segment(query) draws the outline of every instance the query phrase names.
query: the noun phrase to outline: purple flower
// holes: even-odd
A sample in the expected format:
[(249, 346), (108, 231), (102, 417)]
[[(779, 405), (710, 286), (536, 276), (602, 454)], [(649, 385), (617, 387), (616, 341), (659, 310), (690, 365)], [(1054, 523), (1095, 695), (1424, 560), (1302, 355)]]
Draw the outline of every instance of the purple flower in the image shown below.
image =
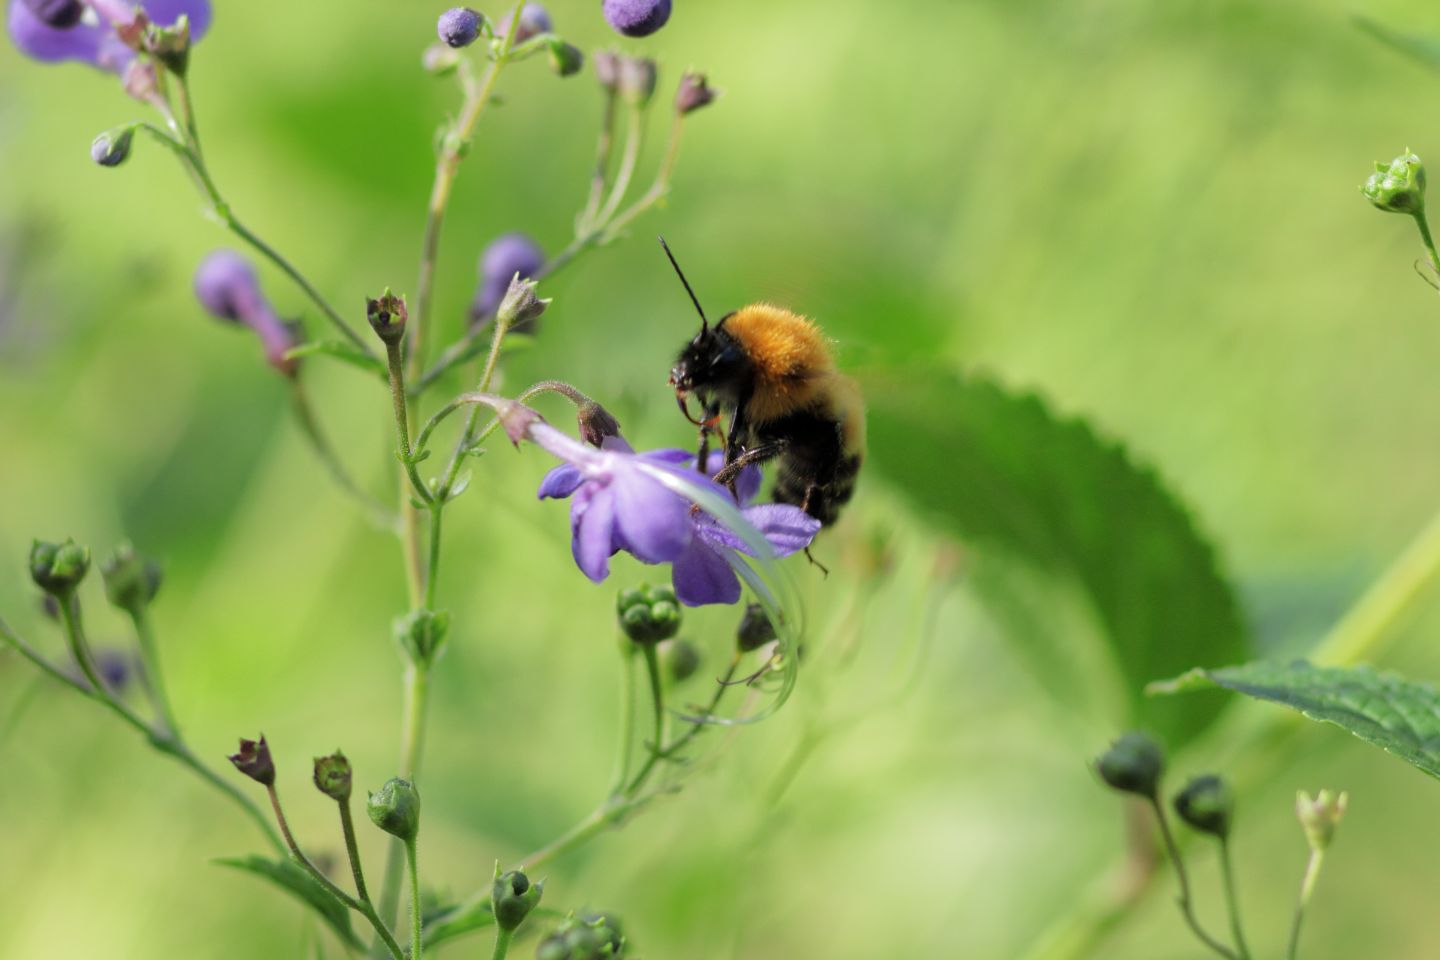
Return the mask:
[(301, 342), (296, 326), (280, 319), (261, 291), (256, 273), (249, 261), (232, 250), (217, 250), (208, 256), (196, 271), (194, 285), (196, 296), (207, 311), (219, 319), (248, 326), (261, 338), (268, 363), (284, 374), (294, 375), (299, 362), (284, 355)]
[(437, 31), (439, 38), (452, 48), (466, 48), (478, 38), (485, 17), (477, 11), (466, 7), (458, 7), (448, 10), (439, 16), (437, 23)]
[[(133, 22), (133, 6), (122, 0), (92, 0), (91, 5), (99, 15), (96, 22), (86, 22), (87, 18), (76, 20), (68, 27), (58, 25), (67, 21), (53, 13), (64, 6), (49, 0), (10, 0), (8, 15), (9, 32), (17, 48), (31, 58), (46, 62), (81, 61), (117, 74), (121, 73), (134, 57), (134, 52), (117, 35), (116, 28)], [(192, 42), (199, 40), (209, 27), (211, 12), (208, 0), (145, 0), (145, 12), (151, 21), (162, 26), (172, 26), (182, 14), (188, 16)]]
[(631, 37), (643, 37), (654, 33), (664, 26), (670, 17), (672, 9), (672, 0), (602, 0), (602, 13), (612, 28), (623, 35)]
[[(533, 37), (553, 30), (553, 23), (547, 10), (539, 3), (526, 3), (520, 13), (516, 34), (513, 44), (518, 45)], [(496, 26), (497, 37), (503, 40), (508, 32), (511, 17), (507, 15), (502, 17)]]
[[(567, 463), (547, 473), (537, 493), (541, 499), (571, 497), (572, 552), (578, 567), (596, 583), (608, 577), (610, 557), (623, 550), (645, 563), (672, 563), (672, 580), (678, 600), (690, 606), (739, 601), (742, 586), (730, 563), (737, 552), (753, 556), (755, 552), (743, 539), (664, 484), (654, 475), (656, 471), (674, 473), (725, 497), (729, 492), (692, 470), (693, 456), (687, 451), (671, 448), (635, 454), (619, 436), (606, 438), (600, 451), (584, 445), (540, 422), (529, 427), (530, 438)], [(766, 539), (777, 556), (785, 556), (807, 547), (821, 525), (798, 508), (783, 503), (742, 507), (741, 513)], [(737, 490), (742, 504), (759, 491), (759, 468), (750, 468), (737, 479)], [(719, 468), (723, 454), (713, 453), (709, 466)]]
[(522, 280), (532, 279), (543, 269), (546, 259), (544, 252), (535, 241), (525, 234), (517, 232), (503, 235), (492, 241), (483, 252), (480, 261), (480, 284), (470, 310), (471, 323), (480, 323), (493, 317), (517, 273)]

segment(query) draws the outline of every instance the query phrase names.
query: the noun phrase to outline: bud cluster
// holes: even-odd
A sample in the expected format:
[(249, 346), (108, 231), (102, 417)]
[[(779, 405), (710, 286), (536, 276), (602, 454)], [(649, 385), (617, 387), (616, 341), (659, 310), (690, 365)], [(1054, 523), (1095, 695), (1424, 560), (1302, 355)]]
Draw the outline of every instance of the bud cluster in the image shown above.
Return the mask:
[(618, 960), (626, 955), (626, 942), (619, 921), (610, 914), (587, 914), (583, 916), (567, 918), (557, 929), (540, 942), (535, 953), (536, 960)]
[(681, 608), (671, 588), (642, 586), (621, 591), (617, 598), (617, 615), (621, 629), (629, 639), (638, 644), (647, 645), (670, 639), (678, 633), (682, 620)]

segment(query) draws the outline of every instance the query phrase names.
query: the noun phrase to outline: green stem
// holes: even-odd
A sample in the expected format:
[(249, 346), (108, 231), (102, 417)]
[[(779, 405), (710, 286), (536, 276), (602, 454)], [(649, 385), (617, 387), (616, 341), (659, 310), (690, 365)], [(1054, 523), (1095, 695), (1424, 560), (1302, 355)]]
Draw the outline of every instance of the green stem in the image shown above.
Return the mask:
[[(404, 683), (405, 689), (404, 722), (400, 763), (401, 776), (418, 784), (418, 774), (423, 747), (428, 701), (428, 668), (410, 662), (407, 666)], [(404, 862), (403, 846), (398, 839), (390, 844), (382, 885), (380, 911), (387, 923), (393, 923), (398, 915), (401, 876)]]
[(1287, 960), (1295, 960), (1298, 956), (1298, 947), (1304, 915), (1323, 864), (1323, 851), (1312, 848), (1303, 876), (1299, 895), (1294, 913), (1286, 955)]
[(364, 507), (375, 524), (383, 529), (398, 530), (397, 519), (395, 514), (363, 490), (352, 478), (335, 452), (321, 426), (299, 376), (291, 379), (291, 391), (294, 415), (304, 437), (314, 453), (320, 460), (335, 483)]
[(608, 796), (615, 797), (622, 793), (629, 777), (629, 772), (633, 757), (633, 745), (636, 698), (635, 694), (634, 661), (635, 644), (626, 637), (621, 637), (622, 682), (620, 734), (616, 774)]
[(278, 793), (272, 783), (265, 785), (276, 820), (293, 859), (303, 869), (330, 895), (347, 907), (364, 915), (395, 960), (405, 960), (405, 954), (386, 924), (382, 922), (369, 903), (352, 897), (331, 881), (301, 850), (290, 829), (279, 800)]
[(1218, 954), (1231, 960), (1240, 960), (1236, 953), (1212, 937), (1203, 929), (1194, 913), (1188, 876), (1183, 863), (1180, 850), (1176, 843), (1163, 807), (1157, 796), (1149, 798), (1157, 819), (1163, 841), (1177, 877), (1180, 892), (1178, 903), (1185, 920), (1200, 941)]
[(627, 114), (626, 141), (619, 168), (608, 199), (597, 217), (597, 223), (607, 223), (618, 209), (626, 194), (636, 169), (644, 137), (646, 106), (632, 105)]
[(180, 732), (163, 678), (158, 651), (147, 603), (142, 602), (135, 604), (127, 610), (133, 622), (141, 655), (146, 685), (157, 713), (172, 737), (179, 739)]
[[(409, 435), (409, 419), (405, 385), (404, 360), (402, 355), (403, 345), (397, 341), (386, 344), (387, 362), (399, 457), (415, 494), (422, 502), (429, 503), (432, 497), (418, 473), (417, 467), (412, 456)], [(409, 564), (412, 578), (419, 576), (418, 564)]]
[(462, 106), (460, 117), (447, 134), (437, 162), (422, 240), (422, 250), (412, 325), (409, 331), (411, 375), (418, 375), (422, 367), (431, 318), (435, 269), (438, 255), (441, 229), (459, 167), (467, 152), (475, 128), (492, 96), (496, 80), (507, 63), (522, 6), (518, 4), (512, 13), (506, 39), (496, 58), (487, 68), (478, 86), (467, 89), (467, 96)]
[(422, 913), (420, 891), (420, 883), (417, 864), (417, 844), (413, 838), (406, 843), (406, 852), (410, 878), (412, 934), (410, 960), (421, 960), (423, 948)]
[(1234, 940), (1241, 960), (1249, 960), (1250, 954), (1244, 937), (1237, 888), (1234, 875), (1229, 839), (1223, 836), (1219, 841), (1221, 852), (1221, 859), (1223, 879), (1227, 908)]
[(497, 932), (495, 946), (492, 955), (492, 960), (505, 960), (511, 943), (513, 939), (513, 931), (506, 930), (497, 926)]
[(37, 674), (15, 701), (6, 715), (4, 721), (0, 723), (0, 747), (2, 747), (16, 729), (41, 692), (45, 680), (43, 676)]
[[(440, 558), (443, 512), (444, 503), (438, 501), (430, 503), (430, 518), (429, 557), (426, 574), (425, 589), (425, 609), (434, 610), (437, 598), (438, 569)], [(446, 495), (450, 493), (447, 488)]]
[(1440, 274), (1440, 253), (1437, 253), (1436, 247), (1432, 238), (1425, 212), (1422, 208), (1413, 215), (1432, 265), (1436, 271)]
[(337, 801), (344, 839), (358, 898), (362, 901), (369, 902), (369, 896), (363, 874), (362, 863), (358, 847), (349, 799)]
[(606, 88), (604, 92), (605, 99), (601, 127), (598, 137), (595, 167), (585, 207), (577, 221), (577, 232), (582, 233), (588, 231), (593, 225), (599, 211), (606, 181), (613, 147), (617, 95), (614, 89)]

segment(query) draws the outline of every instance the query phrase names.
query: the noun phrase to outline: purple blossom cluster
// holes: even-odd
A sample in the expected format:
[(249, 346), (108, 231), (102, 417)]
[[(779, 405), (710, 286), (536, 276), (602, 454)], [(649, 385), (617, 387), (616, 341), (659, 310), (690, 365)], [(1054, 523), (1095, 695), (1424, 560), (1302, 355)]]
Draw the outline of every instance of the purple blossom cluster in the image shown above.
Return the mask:
[[(132, 30), (137, 22), (137, 5), (124, 0), (10, 0), (7, 18), (9, 33), (17, 48), (26, 55), (44, 62), (80, 61), (116, 74), (121, 74), (134, 58), (135, 52), (121, 36), (122, 31)], [(162, 26), (173, 26), (183, 15), (188, 18), (191, 40), (197, 40), (207, 31), (211, 18), (210, 0), (145, 0), (142, 13), (149, 21)]]
[(194, 276), (194, 288), (197, 299), (217, 319), (246, 326), (256, 333), (262, 342), (267, 362), (285, 375), (294, 375), (299, 362), (286, 354), (301, 342), (296, 325), (282, 320), (265, 297), (253, 266), (247, 259), (234, 251), (221, 249), (212, 253), (201, 263)]

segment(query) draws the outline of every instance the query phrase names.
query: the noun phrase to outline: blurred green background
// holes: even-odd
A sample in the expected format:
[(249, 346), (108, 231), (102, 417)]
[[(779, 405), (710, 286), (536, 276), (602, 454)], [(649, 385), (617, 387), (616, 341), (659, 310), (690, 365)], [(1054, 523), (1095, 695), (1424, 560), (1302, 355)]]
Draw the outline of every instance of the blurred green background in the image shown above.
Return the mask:
[[(1355, 29), (1352, 3), (1218, 0), (1026, 2), (681, 0), (670, 27), (627, 48), (662, 60), (666, 92), (685, 65), (705, 67), (726, 97), (689, 124), (670, 206), (547, 285), (555, 301), (537, 345), (506, 372), (511, 388), (539, 375), (565, 377), (612, 406), (640, 445), (687, 442), (662, 379), (693, 319), (651, 236), (666, 233), (711, 311), (766, 297), (819, 317), (849, 365), (944, 363), (1043, 394), (1059, 412), (1085, 416), (1161, 471), (1218, 545), (1268, 652), (1299, 655), (1418, 530), (1440, 499), (1440, 408), (1433, 396), (1440, 338), (1433, 293), (1409, 267), (1419, 250), (1408, 223), (1374, 213), (1355, 191), (1372, 162), (1409, 146), (1428, 158), (1440, 81)], [(298, 831), (310, 847), (336, 847), (328, 804), (306, 786), (311, 757), (343, 746), (368, 788), (395, 772), (400, 670), (387, 625), (406, 603), (397, 550), (329, 487), (289, 419), (284, 389), (249, 338), (205, 318), (190, 296), (190, 274), (206, 250), (228, 244), (170, 158), (145, 141), (122, 169), (96, 168), (85, 150), (94, 134), (140, 114), (107, 75), (29, 63), (4, 46), (0, 64), (0, 611), (27, 635), (59, 652), (22, 564), (31, 537), (74, 537), (102, 553), (125, 536), (166, 561), (168, 581), (155, 612), (178, 711), (198, 752), (219, 762), (240, 734), (270, 737)], [(550, 868), (547, 903), (617, 910), (644, 958), (1026, 957), (1118, 864), (1125, 831), (1118, 802), (1095, 786), (1084, 762), (1116, 731), (1106, 716), (1078, 716), (1044, 692), (962, 582), (936, 580), (950, 549), (879, 477), (867, 477), (851, 515), (820, 549), (835, 570), (827, 581), (797, 563), (814, 635), (835, 640), (779, 718), (729, 736), (682, 792)], [(533, 500), (548, 457), (495, 444), (450, 518), (441, 593), (457, 624), (437, 675), (421, 858), (430, 880), (459, 894), (585, 814), (606, 787), (614, 732), (613, 590), (644, 574), (632, 564), (596, 588), (571, 566), (564, 507)], [(194, 58), (193, 79), (211, 169), (241, 218), (283, 250), (360, 323), (363, 295), (413, 287), (435, 127), (458, 97), (417, 65), (441, 4), (225, 2)], [(44, 686), (0, 748), (0, 957), (300, 957), (310, 926), (300, 909), (254, 880), (209, 863), (261, 845), (233, 808), (77, 698)], [(1258, 955), (1278, 954), (1305, 848), (1290, 813), (1296, 788), (1349, 787), (1353, 799), (1307, 932), (1306, 958), (1431, 955), (1435, 784), (1331, 728), (1306, 728), (1240, 799), (1241, 880)], [(472, 294), (476, 254), (494, 234), (521, 228), (558, 250), (584, 195), (600, 101), (589, 75), (560, 82), (538, 60), (510, 71), (460, 176), (440, 258), (437, 315), (453, 335)], [(387, 397), (349, 369), (312, 361), (308, 379), (347, 460), (378, 493), (392, 491)], [(1151, 960), (1199, 956), (1162, 889), (1094, 955)], [(1404, 626), (1383, 662), (1421, 677), (1440, 677), (1440, 602)], [(614, 41), (591, 0), (550, 0), (559, 31), (586, 50)], [(1391, 25), (1440, 33), (1431, 5), (1392, 0), (1357, 7)], [(0, 717), (28, 695), (34, 673), (15, 657), (0, 657)], [(732, 613), (706, 609), (688, 621), (719, 667)], [(265, 284), (277, 306), (320, 327), (308, 302), (267, 267)], [(125, 636), (91, 584), (88, 617), (98, 642)], [(1197, 859), (1202, 914), (1219, 923), (1212, 859)], [(920, 680), (897, 688), (923, 633), (933, 636)], [(489, 949), (478, 938), (441, 951), (455, 958)], [(372, 873), (382, 844), (365, 836)]]

